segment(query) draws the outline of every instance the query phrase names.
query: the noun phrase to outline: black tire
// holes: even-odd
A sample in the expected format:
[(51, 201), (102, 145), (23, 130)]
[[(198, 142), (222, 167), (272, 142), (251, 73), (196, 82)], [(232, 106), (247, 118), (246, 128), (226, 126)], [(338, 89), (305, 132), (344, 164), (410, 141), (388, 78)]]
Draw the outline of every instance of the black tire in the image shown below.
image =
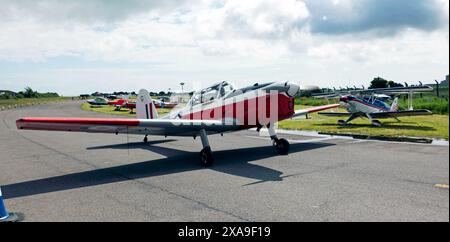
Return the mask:
[(290, 146), (289, 142), (285, 139), (282, 138), (274, 141), (274, 146), (279, 155), (287, 155), (289, 152)]
[(211, 149), (210, 147), (205, 147), (205, 148), (201, 150), (200, 155), (200, 161), (202, 166), (207, 167), (211, 167), (213, 165), (214, 161), (214, 160)]
[(382, 123), (378, 120), (372, 120), (372, 125), (376, 127), (381, 127), (382, 125)]
[(144, 143), (148, 143), (148, 137), (146, 137), (148, 136), (144, 137), (143, 141)]

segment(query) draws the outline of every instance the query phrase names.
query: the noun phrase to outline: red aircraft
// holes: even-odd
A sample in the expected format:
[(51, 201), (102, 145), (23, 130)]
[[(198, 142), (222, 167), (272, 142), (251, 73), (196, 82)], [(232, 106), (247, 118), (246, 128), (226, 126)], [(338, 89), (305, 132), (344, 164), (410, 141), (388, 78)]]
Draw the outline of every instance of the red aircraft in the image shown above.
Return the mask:
[(195, 93), (187, 105), (182, 109), (173, 111), (164, 117), (159, 118), (155, 105), (147, 91), (140, 90), (137, 101), (137, 119), (113, 118), (58, 118), (26, 117), (16, 120), (17, 129), (80, 132), (124, 134), (134, 134), (145, 135), (144, 142), (148, 142), (147, 135), (176, 136), (188, 136), (195, 137), (200, 136), (203, 147), (200, 153), (200, 160), (203, 166), (212, 166), (214, 159), (208, 139), (209, 134), (219, 134), (253, 128), (257, 128), (258, 132), (263, 127), (267, 127), (275, 148), (280, 155), (287, 155), (290, 146), (287, 140), (278, 138), (274, 127), (276, 122), (306, 115), (310, 113), (337, 107), (339, 103), (300, 110), (294, 110), (294, 98), (301, 90), (300, 86), (289, 82), (276, 82), (261, 84), (257, 84), (236, 90), (229, 82), (222, 82), (199, 91)]
[(130, 101), (127, 99), (115, 99), (117, 100), (108, 101), (108, 105), (115, 106), (122, 106), (126, 103)]

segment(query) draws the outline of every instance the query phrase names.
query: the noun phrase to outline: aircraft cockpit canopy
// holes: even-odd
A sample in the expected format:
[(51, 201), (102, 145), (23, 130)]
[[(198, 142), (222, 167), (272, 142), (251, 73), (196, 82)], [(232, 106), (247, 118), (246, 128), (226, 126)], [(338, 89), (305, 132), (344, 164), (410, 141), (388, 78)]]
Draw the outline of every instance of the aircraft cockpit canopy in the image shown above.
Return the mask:
[(225, 97), (227, 94), (231, 93), (234, 89), (233, 85), (225, 81), (218, 84), (215, 84), (200, 91), (195, 92), (190, 102), (190, 105), (196, 105), (202, 103), (208, 103), (213, 101), (217, 99)]

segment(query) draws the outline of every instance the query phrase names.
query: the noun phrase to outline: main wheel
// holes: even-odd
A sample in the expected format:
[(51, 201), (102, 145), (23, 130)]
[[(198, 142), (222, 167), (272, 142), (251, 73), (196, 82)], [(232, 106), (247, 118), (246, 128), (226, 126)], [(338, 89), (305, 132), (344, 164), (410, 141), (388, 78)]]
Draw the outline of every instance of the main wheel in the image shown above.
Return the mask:
[(207, 167), (213, 166), (214, 160), (211, 149), (208, 145), (208, 147), (203, 148), (200, 153), (200, 161), (202, 165), (202, 166)]
[(289, 142), (285, 139), (281, 138), (283, 139), (278, 139), (274, 141), (274, 146), (279, 155), (287, 155), (289, 151), (290, 147), (290, 146)]
[(376, 127), (381, 127), (382, 125), (382, 123), (378, 120), (372, 120), (372, 125)]
[(143, 140), (144, 143), (148, 143), (148, 137), (146, 135)]
[(347, 122), (344, 120), (338, 120), (338, 125), (343, 126), (347, 125)]

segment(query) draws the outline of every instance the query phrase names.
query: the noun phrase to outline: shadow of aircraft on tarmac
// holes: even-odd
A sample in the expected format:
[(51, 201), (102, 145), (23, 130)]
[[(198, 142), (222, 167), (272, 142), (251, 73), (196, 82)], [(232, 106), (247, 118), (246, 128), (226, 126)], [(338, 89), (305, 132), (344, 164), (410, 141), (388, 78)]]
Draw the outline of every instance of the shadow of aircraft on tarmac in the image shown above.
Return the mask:
[[(113, 183), (137, 179), (185, 172), (195, 170), (203, 169), (198, 162), (199, 156), (198, 152), (190, 152), (169, 148), (153, 146), (151, 144), (170, 142), (172, 140), (164, 140), (160, 141), (155, 141), (145, 144), (141, 142), (92, 147), (86, 148), (90, 150), (109, 149), (144, 149), (167, 156), (166, 158), (104, 168), (45, 178), (6, 185), (2, 187), (4, 198), (16, 198), (86, 187)], [(257, 180), (254, 184), (263, 182), (283, 180), (282, 172), (255, 164), (249, 162), (277, 156), (278, 156), (272, 147), (264, 146), (265, 147), (244, 148), (229, 150), (220, 150), (214, 152), (216, 162), (213, 167), (209, 168), (215, 171)], [(334, 145), (327, 143), (303, 143), (301, 144), (291, 144), (290, 154), (294, 153), (321, 148)]]

